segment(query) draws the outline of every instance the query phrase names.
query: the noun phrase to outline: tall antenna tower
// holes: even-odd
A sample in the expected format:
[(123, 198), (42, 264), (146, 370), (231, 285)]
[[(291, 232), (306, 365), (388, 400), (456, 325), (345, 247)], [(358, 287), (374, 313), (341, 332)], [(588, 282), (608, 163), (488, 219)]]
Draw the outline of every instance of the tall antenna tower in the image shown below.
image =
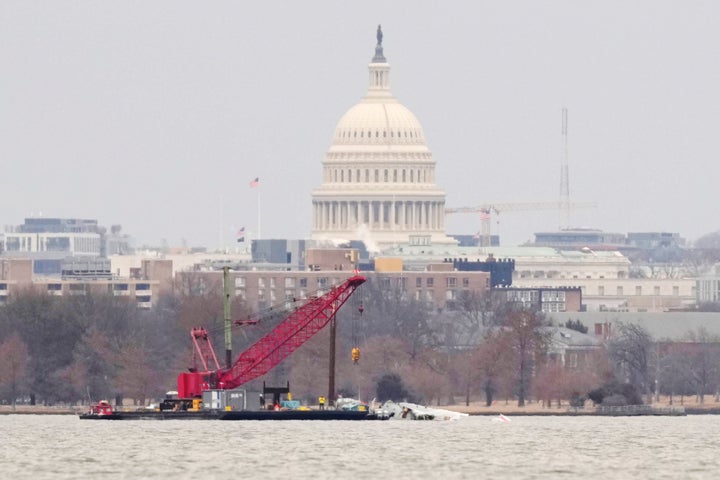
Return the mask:
[(564, 106), (562, 109), (562, 132), (564, 151), (563, 159), (561, 165), (560, 192), (560, 230), (569, 228), (570, 216), (570, 205), (568, 163), (568, 110)]

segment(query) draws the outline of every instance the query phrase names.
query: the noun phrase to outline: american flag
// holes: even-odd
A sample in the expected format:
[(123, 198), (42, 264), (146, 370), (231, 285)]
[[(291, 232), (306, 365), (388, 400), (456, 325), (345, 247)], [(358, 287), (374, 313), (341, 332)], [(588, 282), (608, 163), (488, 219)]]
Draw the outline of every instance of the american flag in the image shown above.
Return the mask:
[(245, 227), (240, 227), (240, 228), (237, 233), (237, 243), (241, 243), (244, 242), (245, 238)]
[(254, 179), (250, 181), (249, 186), (250, 184), (250, 188), (254, 188), (258, 186), (259, 184), (259, 177), (255, 177)]
[(480, 219), (482, 220), (486, 220), (490, 219), (490, 213), (489, 211), (481, 210), (480, 215)]

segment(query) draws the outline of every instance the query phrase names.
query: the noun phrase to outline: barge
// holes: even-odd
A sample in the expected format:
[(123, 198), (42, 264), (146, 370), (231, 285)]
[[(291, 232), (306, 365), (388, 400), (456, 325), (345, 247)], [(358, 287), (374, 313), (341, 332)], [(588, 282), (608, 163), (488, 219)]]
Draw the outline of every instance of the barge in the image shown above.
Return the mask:
[(136, 410), (124, 412), (115, 411), (105, 414), (86, 413), (79, 416), (83, 420), (225, 420), (229, 421), (250, 420), (376, 420), (381, 419), (377, 414), (367, 411), (337, 410), (282, 410), (278, 411), (268, 410), (242, 410), (238, 411), (202, 410), (197, 412), (183, 411), (176, 412), (170, 411), (146, 411)]

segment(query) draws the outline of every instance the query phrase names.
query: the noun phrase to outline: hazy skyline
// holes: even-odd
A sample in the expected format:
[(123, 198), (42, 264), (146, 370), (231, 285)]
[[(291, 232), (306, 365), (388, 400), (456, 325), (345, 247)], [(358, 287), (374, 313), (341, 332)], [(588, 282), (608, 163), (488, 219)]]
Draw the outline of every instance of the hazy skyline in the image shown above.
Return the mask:
[[(139, 244), (233, 246), (237, 230), (244, 226), (247, 238), (256, 238), (260, 211), (262, 238), (309, 238), (311, 223), (311, 190), (321, 184), (321, 164), (339, 118), (365, 95), (377, 24), (383, 24), (385, 55), (391, 65), (392, 93), (419, 118), (434, 157), (438, 185), (447, 192), (446, 206), (457, 207), (492, 202), (558, 201), (562, 158), (561, 109), (569, 109), (569, 169), (571, 201), (598, 203), (595, 210), (579, 210), (572, 215), (572, 224), (623, 233), (630, 231), (673, 231), (691, 240), (720, 228), (715, 218), (715, 184), (720, 172), (716, 134), (720, 103), (720, 3), (712, 1), (492, 2), (296, 2), (54, 1), (3, 0), (0, 4), (0, 166), (0, 225), (17, 225), (29, 216), (97, 218), (102, 225), (120, 224)], [(559, 211), (503, 213), (492, 226), (506, 245), (531, 240), (533, 232), (557, 229)], [(447, 217), (447, 233), (473, 234), (480, 229), (478, 216), (456, 215)], [(250, 181), (259, 177), (259, 187), (250, 189)]]

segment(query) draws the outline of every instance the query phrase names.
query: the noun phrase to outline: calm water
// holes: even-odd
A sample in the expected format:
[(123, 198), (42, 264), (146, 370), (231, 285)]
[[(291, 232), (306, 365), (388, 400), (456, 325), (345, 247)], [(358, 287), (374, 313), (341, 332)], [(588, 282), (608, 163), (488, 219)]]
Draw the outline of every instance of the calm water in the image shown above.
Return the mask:
[(716, 478), (720, 473), (720, 416), (612, 418), (574, 417), (514, 417), (510, 423), (493, 422), (489, 417), (471, 417), (457, 422), (367, 421), (288, 422), (152, 421), (82, 421), (72, 416), (0, 415), (0, 477), (4, 479), (195, 479), (354, 479), (459, 479), (463, 478), (528, 479), (586, 478), (679, 479)]

